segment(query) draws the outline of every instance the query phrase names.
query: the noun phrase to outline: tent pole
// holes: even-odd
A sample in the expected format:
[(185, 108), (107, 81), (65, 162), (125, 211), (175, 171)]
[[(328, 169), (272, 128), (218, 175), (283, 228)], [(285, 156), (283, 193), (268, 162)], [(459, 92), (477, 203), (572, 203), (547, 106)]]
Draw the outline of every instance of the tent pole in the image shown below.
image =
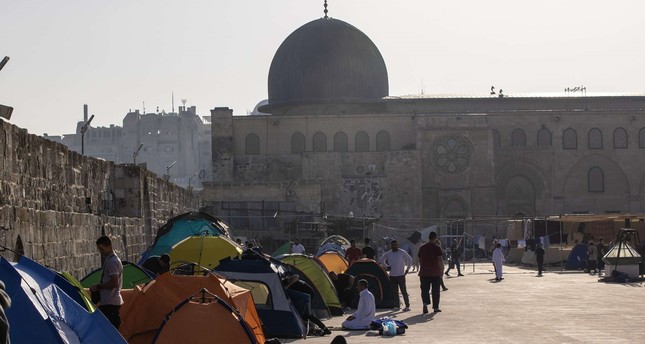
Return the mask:
[(559, 215), (560, 223), (560, 271), (561, 273), (564, 269), (564, 267), (562, 264), (562, 215)]
[(473, 254), (472, 259), (472, 264), (473, 274), (475, 271), (475, 254), (476, 250), (475, 247), (475, 243), (474, 238), (475, 240), (474, 231), (474, 218), (471, 218), (471, 229), (473, 245), (472, 246), (472, 250)]

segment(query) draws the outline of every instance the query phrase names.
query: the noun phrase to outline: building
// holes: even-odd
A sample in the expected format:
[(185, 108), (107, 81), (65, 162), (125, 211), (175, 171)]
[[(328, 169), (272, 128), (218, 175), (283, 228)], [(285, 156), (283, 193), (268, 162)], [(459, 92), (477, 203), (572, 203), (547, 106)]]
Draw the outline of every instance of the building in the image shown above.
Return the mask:
[(287, 37), (274, 56), (268, 75), (268, 101), (258, 107), (264, 115), (234, 116), (228, 107), (211, 110), (213, 182), (208, 184), (203, 195), (213, 212), (245, 228), (267, 228), (266, 218), (275, 215), (287, 222), (295, 220), (295, 214), (308, 214), (314, 223), (324, 223), (331, 216), (347, 219), (379, 220), (385, 226), (417, 228), (442, 220), (545, 215), (571, 213), (639, 213), (645, 210), (645, 94), (605, 95), (576, 92), (548, 95), (507, 95), (500, 91), (478, 96), (389, 96), (387, 67), (379, 51), (368, 36), (348, 23), (325, 16), (304, 25)]
[(89, 126), (83, 136), (82, 129), (88, 119), (86, 111), (84, 121), (78, 122), (75, 134), (61, 136), (49, 136), (45, 134), (45, 138), (65, 144), (72, 150), (78, 152), (84, 151), (85, 155), (121, 163), (145, 164), (147, 169), (170, 179), (180, 186), (201, 188), (202, 181), (208, 181), (211, 177), (211, 128), (208, 116), (199, 117), (195, 106), (179, 106), (178, 113), (141, 113), (137, 110), (129, 112), (123, 120), (123, 126), (95, 127)]

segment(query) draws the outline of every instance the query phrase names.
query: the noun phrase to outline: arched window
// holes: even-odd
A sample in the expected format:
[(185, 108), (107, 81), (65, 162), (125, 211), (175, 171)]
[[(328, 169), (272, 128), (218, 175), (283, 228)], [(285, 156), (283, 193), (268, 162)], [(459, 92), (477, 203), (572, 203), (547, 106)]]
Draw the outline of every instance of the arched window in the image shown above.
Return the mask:
[(246, 136), (245, 149), (245, 154), (248, 155), (255, 155), (260, 154), (260, 143), (258, 135), (254, 134), (249, 134)]
[(494, 147), (499, 148), (497, 147), (501, 147), (501, 137), (499, 131), (495, 129), (493, 129), (493, 139)]
[(617, 149), (624, 149), (628, 148), (628, 139), (627, 132), (625, 129), (621, 128), (617, 128), (614, 132), (613, 139), (614, 137), (614, 148)]
[(602, 149), (602, 132), (597, 128), (593, 128), (589, 130), (588, 135), (588, 148), (591, 149)]
[(368, 152), (369, 150), (369, 138), (368, 134), (362, 131), (358, 132), (355, 136), (355, 151), (358, 152)]
[(588, 176), (588, 192), (604, 192), (604, 175), (602, 170), (599, 167), (595, 166), (589, 169)]
[(25, 254), (22, 240), (19, 234), (17, 237), (15, 246), (13, 251), (14, 253), (13, 260), (14, 262), (18, 262), (21, 256), (23, 256)]
[(390, 136), (388, 132), (384, 131), (380, 131), (376, 136), (376, 151), (383, 152), (381, 151), (386, 151), (390, 150)]
[(645, 128), (641, 128), (639, 132), (639, 148), (645, 148)]
[(327, 150), (327, 139), (325, 134), (321, 132), (317, 132), (313, 137), (313, 151), (316, 152), (326, 152)]
[(294, 154), (299, 154), (305, 152), (306, 149), (305, 144), (305, 136), (300, 133), (296, 133), (292, 135), (291, 142), (291, 153)]
[(335, 134), (334, 139), (334, 151), (337, 152), (347, 152), (348, 150), (348, 139), (346, 134), (342, 132), (339, 132)]
[(568, 128), (564, 130), (563, 135), (563, 149), (577, 149), (577, 135), (575, 131), (571, 128)]
[(526, 136), (523, 130), (521, 129), (517, 129), (512, 132), (511, 141), (511, 145), (514, 146), (526, 146)]
[(544, 128), (543, 128), (538, 131), (537, 140), (537, 145), (540, 146), (551, 146), (552, 144), (552, 138), (551, 133), (548, 129)]

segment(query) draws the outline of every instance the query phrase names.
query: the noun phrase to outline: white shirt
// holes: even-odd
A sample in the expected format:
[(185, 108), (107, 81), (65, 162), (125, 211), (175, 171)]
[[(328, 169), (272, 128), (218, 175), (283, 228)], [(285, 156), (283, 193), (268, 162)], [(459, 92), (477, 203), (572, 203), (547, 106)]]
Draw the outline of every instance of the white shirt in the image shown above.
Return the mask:
[(123, 272), (123, 266), (121, 261), (115, 253), (111, 253), (106, 259), (104, 263), (101, 281), (101, 283), (108, 283), (114, 275), (118, 276), (118, 284), (117, 288), (111, 289), (100, 289), (100, 305), (123, 305), (123, 300), (120, 293), (122, 284)]
[(360, 297), (357, 310), (353, 315), (356, 321), (363, 322), (369, 325), (375, 318), (375, 313), (376, 309), (375, 304), (375, 299), (372, 293), (367, 289), (365, 289), (359, 293)]
[(403, 250), (399, 248), (397, 251), (388, 250), (379, 260), (379, 264), (385, 264), (385, 261), (387, 261), (387, 266), (391, 267), (390, 272), (390, 276), (396, 277), (405, 275), (405, 267), (411, 265), (412, 259), (408, 253)]
[(293, 244), (291, 248), (291, 253), (304, 253), (305, 251), (305, 249), (303, 245), (299, 244)]
[(497, 264), (501, 264), (505, 261), (505, 257), (504, 256), (501, 248), (496, 248), (493, 252), (492, 258), (493, 262)]

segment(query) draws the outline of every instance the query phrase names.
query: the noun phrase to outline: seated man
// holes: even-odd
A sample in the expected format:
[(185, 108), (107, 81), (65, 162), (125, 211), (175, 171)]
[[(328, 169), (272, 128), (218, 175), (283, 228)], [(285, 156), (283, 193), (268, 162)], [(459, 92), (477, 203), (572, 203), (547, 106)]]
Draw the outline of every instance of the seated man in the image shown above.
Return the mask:
[(347, 318), (348, 319), (341, 324), (344, 329), (355, 330), (368, 330), (370, 324), (375, 318), (375, 299), (372, 293), (368, 289), (368, 284), (366, 280), (362, 279), (357, 282), (357, 287), (360, 297), (357, 310), (353, 315)]
[(149, 258), (143, 263), (143, 267), (157, 275), (159, 275), (165, 272), (168, 272), (170, 268), (170, 256), (164, 253), (160, 257), (153, 256)]
[(313, 291), (309, 285), (303, 281), (299, 280), (299, 275), (292, 275), (283, 279), (282, 282), (285, 289), (285, 292), (298, 312), (301, 317), (305, 322), (310, 321), (314, 324), (319, 327), (321, 335), (331, 334), (331, 332), (321, 320), (317, 318), (311, 308), (311, 299), (313, 295)]
[(354, 283), (354, 276), (348, 274), (342, 273), (339, 275), (332, 271), (329, 275), (335, 288), (340, 302), (342, 307), (345, 308), (350, 307), (354, 293), (356, 293), (352, 290), (352, 286)]

